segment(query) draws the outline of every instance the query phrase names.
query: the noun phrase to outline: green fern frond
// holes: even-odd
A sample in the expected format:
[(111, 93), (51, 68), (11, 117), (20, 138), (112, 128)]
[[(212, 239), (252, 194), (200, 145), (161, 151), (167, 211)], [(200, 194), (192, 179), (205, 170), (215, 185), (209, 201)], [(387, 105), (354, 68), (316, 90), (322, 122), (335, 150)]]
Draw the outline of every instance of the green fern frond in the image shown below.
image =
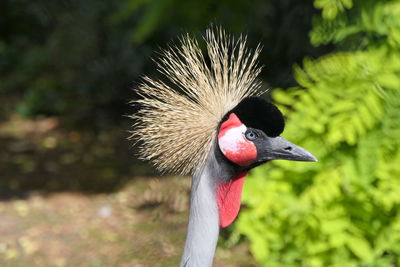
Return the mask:
[(315, 21), (311, 37), (314, 44), (337, 42), (348, 47), (350, 51), (338, 52), (313, 60), (305, 59), (302, 66), (294, 66), (294, 73), (299, 86), (285, 90), (274, 90), (272, 97), (289, 118), (283, 136), (312, 151), (320, 161), (314, 164), (286, 162), (274, 162), (254, 171), (252, 178), (245, 183), (243, 201), (248, 207), (239, 219), (236, 229), (250, 239), (252, 253), (265, 266), (309, 266), (313, 267), (336, 266), (397, 266), (400, 253), (400, 59), (400, 1), (354, 1), (351, 11), (354, 17), (349, 19), (345, 6), (332, 7), (328, 5), (344, 5), (343, 1), (323, 0), (314, 2), (324, 9), (337, 9)]

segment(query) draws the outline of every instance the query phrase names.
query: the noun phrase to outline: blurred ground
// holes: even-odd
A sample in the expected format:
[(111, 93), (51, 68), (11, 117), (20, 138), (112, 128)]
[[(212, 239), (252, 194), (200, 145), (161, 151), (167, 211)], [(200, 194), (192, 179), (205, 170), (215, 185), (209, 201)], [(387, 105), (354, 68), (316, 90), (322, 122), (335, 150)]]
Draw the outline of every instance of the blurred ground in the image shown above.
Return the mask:
[[(29, 120), (14, 114), (5, 116), (0, 124), (0, 226), (0, 266), (165, 266), (177, 266), (185, 237), (190, 182), (190, 178), (174, 177), (153, 178), (154, 174), (146, 173), (147, 167), (142, 163), (136, 162), (126, 139), (128, 126), (89, 122), (83, 125), (81, 130), (72, 127), (59, 118), (41, 118)], [(218, 247), (215, 266), (256, 266), (248, 252), (246, 242), (230, 248)]]

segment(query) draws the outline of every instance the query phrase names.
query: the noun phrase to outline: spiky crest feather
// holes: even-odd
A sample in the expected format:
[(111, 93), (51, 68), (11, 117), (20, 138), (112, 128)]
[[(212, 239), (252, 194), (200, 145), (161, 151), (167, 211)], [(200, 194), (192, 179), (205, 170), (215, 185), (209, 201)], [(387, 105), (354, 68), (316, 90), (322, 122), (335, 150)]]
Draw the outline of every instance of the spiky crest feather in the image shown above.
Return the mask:
[(255, 94), (260, 85), (256, 78), (262, 69), (257, 63), (257, 59), (261, 50), (259, 46), (253, 51), (246, 48), (246, 37), (241, 36), (236, 40), (220, 28), (213, 29), (209, 28), (204, 39), (207, 47), (207, 58), (202, 52), (196, 40), (191, 38), (187, 35), (180, 39), (180, 47), (170, 47), (161, 53), (157, 70), (167, 78), (174, 86), (169, 85), (164, 82), (146, 77), (137, 89), (138, 93), (142, 98), (132, 102), (140, 107), (139, 111), (130, 117), (136, 120), (131, 138), (139, 141), (139, 154), (142, 159), (151, 160), (157, 169), (163, 172), (178, 172), (182, 174), (193, 173), (203, 165), (213, 145), (218, 125), (225, 114), (233, 108), (244, 98)]

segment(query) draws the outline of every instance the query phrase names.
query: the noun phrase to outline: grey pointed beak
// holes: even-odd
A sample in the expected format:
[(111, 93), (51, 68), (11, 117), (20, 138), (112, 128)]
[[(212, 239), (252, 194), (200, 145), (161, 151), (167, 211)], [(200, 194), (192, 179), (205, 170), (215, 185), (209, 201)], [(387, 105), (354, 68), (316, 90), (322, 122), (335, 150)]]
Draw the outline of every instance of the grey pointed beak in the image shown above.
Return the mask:
[(267, 160), (279, 159), (295, 161), (309, 161), (313, 162), (317, 161), (317, 158), (307, 150), (292, 143), (279, 136), (274, 138), (268, 138), (268, 144), (266, 144), (266, 148), (264, 152), (263, 158)]

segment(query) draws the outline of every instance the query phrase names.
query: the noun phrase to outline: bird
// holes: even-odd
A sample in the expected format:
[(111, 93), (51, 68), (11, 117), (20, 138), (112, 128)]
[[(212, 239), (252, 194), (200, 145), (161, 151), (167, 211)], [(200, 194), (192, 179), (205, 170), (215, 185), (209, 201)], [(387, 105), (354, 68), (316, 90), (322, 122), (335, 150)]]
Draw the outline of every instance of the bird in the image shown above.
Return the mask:
[(186, 238), (180, 264), (181, 267), (205, 267), (212, 266), (220, 229), (231, 225), (238, 215), (240, 209), (243, 184), (248, 173), (252, 169), (271, 160), (317, 161), (316, 157), (307, 150), (288, 141), (280, 136), (284, 129), (285, 121), (281, 111), (273, 104), (262, 97), (261, 82), (258, 77), (262, 69), (258, 61), (261, 50), (260, 44), (254, 49), (247, 48), (247, 38), (244, 34), (236, 38), (221, 27), (213, 26), (207, 29), (200, 45), (199, 40), (185, 33), (176, 44), (170, 45), (159, 53), (159, 58), (155, 60), (157, 70), (160, 75), (157, 79), (144, 76), (136, 89), (138, 97), (131, 103), (139, 108), (131, 117), (134, 121), (131, 138), (137, 143), (139, 158), (150, 161), (156, 169), (163, 173), (177, 173), (181, 175), (192, 175), (189, 215)]

